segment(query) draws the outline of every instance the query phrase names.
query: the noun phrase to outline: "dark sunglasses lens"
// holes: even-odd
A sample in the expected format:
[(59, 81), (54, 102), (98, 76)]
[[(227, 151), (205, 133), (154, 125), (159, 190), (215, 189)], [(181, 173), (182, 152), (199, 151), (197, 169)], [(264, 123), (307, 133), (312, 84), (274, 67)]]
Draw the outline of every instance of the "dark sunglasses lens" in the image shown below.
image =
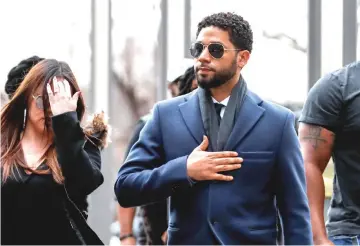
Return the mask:
[(38, 96), (40, 97), (36, 98), (36, 106), (40, 109), (44, 109), (44, 106), (42, 97)]
[(222, 45), (218, 44), (210, 44), (208, 47), (209, 53), (215, 58), (221, 58), (223, 56), (224, 52), (224, 47)]
[(190, 51), (191, 55), (195, 58), (198, 58), (201, 54), (203, 50), (204, 47), (203, 46), (201, 43), (195, 43), (191, 45)]

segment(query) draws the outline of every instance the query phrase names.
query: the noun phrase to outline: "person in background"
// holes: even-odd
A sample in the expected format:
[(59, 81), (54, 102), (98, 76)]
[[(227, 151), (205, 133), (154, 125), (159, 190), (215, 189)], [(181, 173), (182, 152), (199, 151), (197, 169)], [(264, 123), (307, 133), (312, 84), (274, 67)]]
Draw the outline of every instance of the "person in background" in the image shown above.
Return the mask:
[[(330, 73), (319, 79), (310, 90), (299, 120), (299, 137), (305, 164), (307, 183), (307, 190), (310, 206), (314, 244), (319, 245), (359, 245), (360, 239), (360, 109), (360, 62), (358, 61)], [(332, 156), (334, 164), (333, 192), (326, 225), (324, 221), (324, 203), (325, 191), (323, 174)]]
[(198, 88), (198, 86), (195, 74), (194, 68), (195, 67), (192, 66), (188, 67), (183, 75), (179, 77), (178, 82), (178, 88), (179, 92), (178, 95), (184, 95)]
[[(129, 208), (124, 208), (117, 204), (117, 214), (120, 227), (120, 237), (121, 245), (160, 245), (166, 243), (167, 215), (167, 203), (166, 200), (149, 205), (141, 206), (137, 213), (135, 207)], [(184, 95), (192, 91), (197, 88), (197, 85), (193, 66), (186, 69), (185, 73), (179, 76), (169, 84), (178, 88), (169, 87), (170, 93), (179, 92), (173, 97)], [(152, 115), (149, 113), (141, 118), (137, 123), (135, 127), (131, 138), (125, 153), (125, 160), (128, 155), (133, 145), (138, 141), (140, 133), (148, 120)], [(133, 231), (135, 217), (140, 217), (138, 220), (139, 225), (137, 236)]]
[(1, 193), (1, 244), (45, 244), (49, 245), (70, 244), (103, 244), (99, 238), (86, 223), (87, 215), (87, 196), (100, 186), (104, 180), (100, 170), (101, 164), (101, 158), (100, 151), (107, 146), (110, 128), (107, 124), (104, 114), (96, 114), (83, 126), (79, 125), (85, 113), (85, 104), (73, 73), (67, 64), (53, 59), (40, 59), (32, 57), (21, 62), (9, 72), (5, 88), (11, 100), (1, 109), (1, 176), (2, 180)]
[[(177, 66), (173, 68), (169, 68), (168, 71), (167, 75), (168, 85), (168, 90), (170, 93), (170, 97), (175, 97), (180, 94), (180, 87), (179, 85), (180, 81), (183, 81), (182, 77), (188, 72), (189, 73), (188, 69), (189, 67), (193, 67), (193, 60), (191, 59), (185, 58), (180, 62), (180, 66)], [(194, 86), (197, 85), (195, 81)], [(194, 72), (191, 73), (194, 74)]]
[(9, 71), (5, 85), (5, 91), (8, 96), (9, 99), (11, 99), (16, 90), (32, 67), (36, 65), (36, 64), (41, 61), (45, 59), (37, 56), (33, 56), (19, 62), (19, 64), (15, 66)]
[(170, 82), (169, 81), (168, 88), (168, 89), (170, 93), (171, 97), (174, 97), (179, 94), (179, 89), (178, 85), (179, 79), (181, 77), (179, 77), (174, 80)]

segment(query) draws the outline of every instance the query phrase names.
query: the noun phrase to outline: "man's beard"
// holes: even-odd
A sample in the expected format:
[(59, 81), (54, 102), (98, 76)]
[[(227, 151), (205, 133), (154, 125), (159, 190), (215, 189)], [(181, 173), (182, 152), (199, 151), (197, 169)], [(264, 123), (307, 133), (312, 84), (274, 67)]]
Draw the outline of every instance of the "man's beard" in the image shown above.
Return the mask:
[(237, 68), (236, 59), (234, 59), (229, 69), (223, 70), (216, 72), (215, 70), (213, 77), (208, 78), (204, 78), (198, 75), (198, 70), (196, 67), (196, 76), (198, 84), (201, 88), (205, 89), (209, 89), (218, 87), (224, 84), (232, 78), (236, 73)]

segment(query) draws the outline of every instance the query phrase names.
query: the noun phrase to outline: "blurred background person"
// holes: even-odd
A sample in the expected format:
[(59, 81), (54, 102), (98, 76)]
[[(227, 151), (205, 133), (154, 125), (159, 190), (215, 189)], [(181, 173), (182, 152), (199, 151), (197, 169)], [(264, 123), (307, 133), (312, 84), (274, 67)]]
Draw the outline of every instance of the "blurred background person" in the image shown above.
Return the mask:
[(32, 56), (19, 62), (19, 64), (12, 68), (9, 72), (7, 76), (7, 80), (5, 84), (5, 91), (8, 96), (9, 99), (11, 99), (16, 90), (19, 86), (28, 72), (29, 72), (31, 68), (41, 61), (45, 59), (37, 56)]
[(198, 87), (197, 81), (195, 75), (194, 67), (192, 66), (190, 67), (188, 67), (183, 75), (179, 77), (178, 81), (178, 85), (179, 95), (184, 95), (190, 92)]
[(170, 82), (169, 81), (168, 88), (168, 89), (170, 93), (171, 97), (174, 97), (179, 94), (179, 90), (178, 83), (180, 77), (177, 77), (176, 79)]
[[(193, 67), (193, 60), (188, 58), (186, 58), (181, 60), (181, 62), (178, 62), (179, 66), (174, 67), (176, 68), (168, 69), (167, 76), (168, 85), (167, 88), (169, 92), (171, 97), (175, 97), (179, 95), (180, 91), (180, 89), (184, 87), (184, 82), (181, 82), (185, 80), (183, 78), (186, 73), (187, 73), (188, 69), (189, 68)], [(182, 83), (182, 86), (179, 85), (180, 82)], [(185, 92), (181, 93), (184, 94), (184, 93)]]
[(1, 206), (2, 244), (102, 244), (102, 242), (86, 223), (87, 213), (87, 196), (103, 183), (103, 177), (100, 171), (101, 163), (100, 149), (106, 147), (109, 129), (104, 120), (104, 114), (97, 115), (83, 128), (79, 126), (85, 112), (85, 105), (75, 78), (70, 68), (66, 63), (53, 60), (45, 60), (32, 57), (23, 61), (10, 71), (5, 89), (8, 93), (10, 100), (1, 110), (1, 157), (2, 193)]

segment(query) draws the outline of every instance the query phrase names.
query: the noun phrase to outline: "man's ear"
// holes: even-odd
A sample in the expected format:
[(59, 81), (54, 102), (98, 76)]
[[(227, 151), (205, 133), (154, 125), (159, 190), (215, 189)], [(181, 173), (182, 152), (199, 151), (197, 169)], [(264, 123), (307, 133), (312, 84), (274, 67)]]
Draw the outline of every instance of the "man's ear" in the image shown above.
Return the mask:
[(241, 70), (247, 63), (250, 57), (250, 52), (247, 50), (243, 50), (238, 53), (237, 62), (239, 68), (240, 66)]

